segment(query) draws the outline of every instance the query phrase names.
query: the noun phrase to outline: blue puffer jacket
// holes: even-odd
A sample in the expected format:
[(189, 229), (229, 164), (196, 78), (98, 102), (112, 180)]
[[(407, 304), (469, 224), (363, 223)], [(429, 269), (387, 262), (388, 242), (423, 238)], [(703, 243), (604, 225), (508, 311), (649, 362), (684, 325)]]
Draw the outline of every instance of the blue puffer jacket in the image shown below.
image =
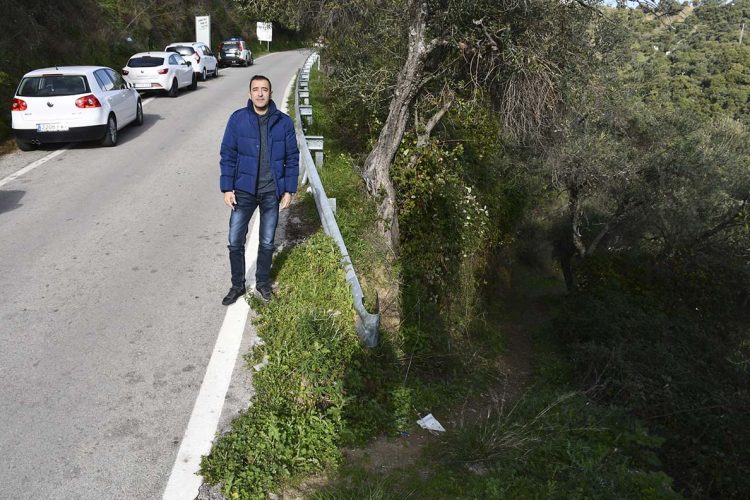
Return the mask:
[[(247, 106), (234, 112), (228, 120), (220, 150), (220, 188), (222, 192), (232, 191), (236, 189), (255, 194), (259, 167), (260, 139), (259, 120), (249, 99)], [(271, 168), (276, 185), (277, 199), (285, 193), (296, 193), (299, 168), (299, 155), (293, 123), (290, 117), (277, 109), (272, 99), (269, 104), (268, 137), (268, 148)]]

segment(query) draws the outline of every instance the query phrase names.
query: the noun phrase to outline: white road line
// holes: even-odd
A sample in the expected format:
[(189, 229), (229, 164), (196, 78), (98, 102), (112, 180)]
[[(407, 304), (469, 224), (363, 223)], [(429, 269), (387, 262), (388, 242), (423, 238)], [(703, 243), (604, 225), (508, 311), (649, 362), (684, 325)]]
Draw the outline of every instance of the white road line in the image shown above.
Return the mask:
[[(163, 496), (163, 500), (186, 500), (196, 498), (203, 478), (198, 474), (201, 457), (209, 453), (216, 432), (238, 353), (250, 307), (245, 300), (239, 300), (227, 308), (227, 312), (221, 328), (198, 395)], [(250, 238), (246, 246), (246, 257), (247, 267), (246, 276), (247, 288), (252, 294), (255, 286), (255, 275), (259, 237), (259, 211), (255, 212)], [(286, 104), (294, 81), (290, 81), (285, 91), (281, 109), (286, 112)]]
[[(184, 436), (163, 497), (164, 500), (186, 500), (195, 498), (202, 483), (202, 478), (198, 473), (201, 457), (210, 452), (238, 354), (249, 310), (246, 300), (241, 299), (229, 306), (221, 328)], [(248, 243), (246, 247), (246, 262), (248, 262), (248, 275), (247, 289), (251, 291), (255, 285), (255, 273), (259, 235), (259, 213), (256, 212)]]
[[(24, 167), (12, 174), (0, 180), (0, 187), (18, 178), (40, 166), (59, 155), (70, 149), (70, 146), (68, 145), (47, 155), (44, 157)], [(142, 102), (142, 107), (154, 100), (154, 96)]]
[(65, 147), (55, 151), (32, 163), (24, 167), (12, 174), (0, 180), (0, 187), (16, 179), (29, 172), (68, 150), (69, 146)]

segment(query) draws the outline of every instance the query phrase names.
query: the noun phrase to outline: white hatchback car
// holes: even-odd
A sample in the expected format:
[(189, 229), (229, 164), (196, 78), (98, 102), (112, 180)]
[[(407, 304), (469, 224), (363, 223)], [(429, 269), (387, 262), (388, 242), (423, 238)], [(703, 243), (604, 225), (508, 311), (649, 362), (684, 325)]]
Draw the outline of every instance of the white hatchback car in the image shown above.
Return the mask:
[(131, 86), (140, 91), (166, 91), (170, 97), (177, 97), (179, 88), (188, 88), (194, 91), (197, 87), (197, 77), (192, 68), (191, 64), (183, 59), (179, 54), (172, 52), (143, 52), (132, 55), (122, 70), (123, 77)]
[(214, 77), (218, 77), (219, 71), (218, 60), (206, 44), (199, 42), (183, 42), (179, 43), (172, 43), (165, 48), (165, 51), (178, 53), (186, 60), (192, 63), (193, 71), (199, 75), (201, 81), (205, 81), (209, 73)]
[(11, 105), (12, 127), (18, 147), (26, 152), (44, 143), (98, 140), (105, 146), (114, 146), (117, 142), (119, 130), (132, 122), (136, 125), (143, 124), (143, 111), (140, 95), (124, 81), (120, 75), (110, 68), (97, 66), (71, 66), (67, 67), (53, 67), (35, 70), (24, 75), (17, 89)]

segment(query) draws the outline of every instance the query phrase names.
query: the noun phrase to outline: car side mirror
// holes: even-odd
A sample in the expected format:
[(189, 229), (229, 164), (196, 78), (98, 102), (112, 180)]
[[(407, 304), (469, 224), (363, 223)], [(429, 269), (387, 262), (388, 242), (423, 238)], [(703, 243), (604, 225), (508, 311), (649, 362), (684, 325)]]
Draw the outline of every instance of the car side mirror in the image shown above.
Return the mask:
[(192, 66), (192, 63), (189, 61), (185, 61), (184, 64), (188, 66)]

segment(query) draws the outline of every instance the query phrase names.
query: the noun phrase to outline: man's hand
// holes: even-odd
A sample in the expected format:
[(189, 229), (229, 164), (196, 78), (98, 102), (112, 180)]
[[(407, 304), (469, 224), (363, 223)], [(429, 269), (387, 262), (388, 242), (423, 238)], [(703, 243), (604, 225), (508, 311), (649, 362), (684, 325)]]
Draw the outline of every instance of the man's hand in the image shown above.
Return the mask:
[(287, 192), (285, 192), (280, 201), (279, 206), (280, 209), (284, 209), (288, 207), (291, 202), (292, 198), (292, 194)]
[(237, 203), (234, 191), (226, 191), (228, 192), (224, 192), (224, 203), (228, 206), (233, 210), (234, 210), (235, 206)]

